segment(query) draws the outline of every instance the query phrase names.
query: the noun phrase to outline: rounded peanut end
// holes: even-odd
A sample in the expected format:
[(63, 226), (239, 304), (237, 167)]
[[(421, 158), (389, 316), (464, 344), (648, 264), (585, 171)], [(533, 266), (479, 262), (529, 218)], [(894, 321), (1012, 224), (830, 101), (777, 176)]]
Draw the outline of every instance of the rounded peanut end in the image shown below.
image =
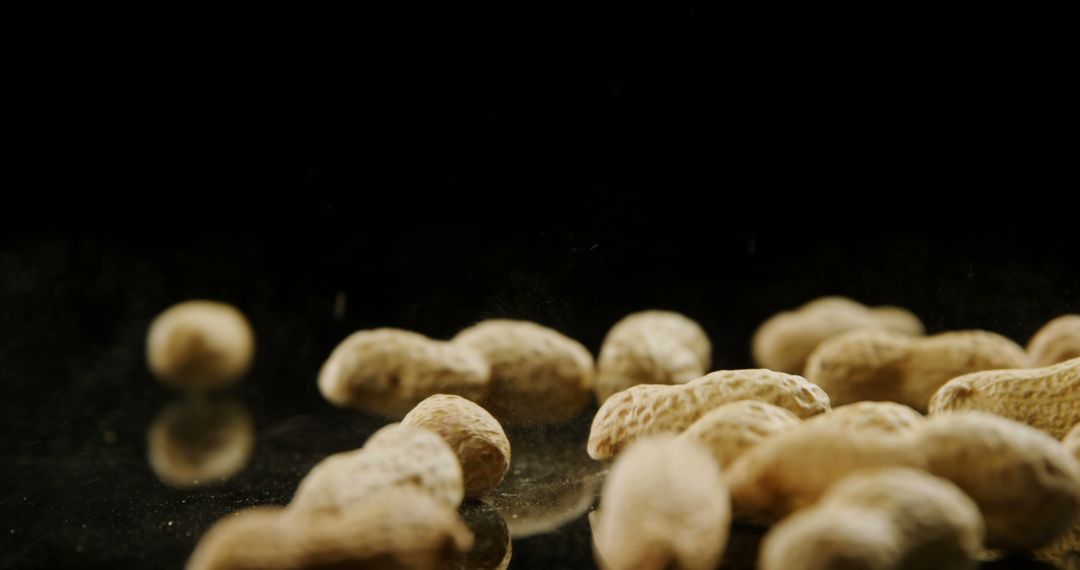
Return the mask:
[(935, 392), (929, 401), (928, 410), (930, 414), (939, 414), (954, 409), (963, 407), (963, 401), (974, 393), (972, 386), (962, 377), (951, 380)]
[(221, 302), (198, 300), (185, 302), (172, 306), (155, 318), (149, 329), (146, 350), (148, 364), (152, 372), (163, 382), (181, 389), (196, 392), (214, 391), (227, 386), (243, 376), (250, 368), (254, 352), (254, 334), (246, 317), (235, 307)]

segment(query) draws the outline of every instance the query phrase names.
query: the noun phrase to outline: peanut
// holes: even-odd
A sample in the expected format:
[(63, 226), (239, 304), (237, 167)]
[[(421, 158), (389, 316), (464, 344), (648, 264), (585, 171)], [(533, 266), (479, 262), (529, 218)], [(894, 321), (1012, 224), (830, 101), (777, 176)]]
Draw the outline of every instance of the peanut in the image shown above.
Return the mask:
[(250, 324), (239, 310), (229, 304), (213, 301), (195, 300), (180, 303), (169, 308), (156, 317), (149, 328), (146, 351), (147, 359), (151, 371), (162, 381), (181, 389), (197, 392), (217, 390), (229, 385), (245, 374), (251, 366), (254, 350), (254, 336)]
[(714, 372), (683, 385), (641, 385), (616, 393), (601, 406), (594, 418), (589, 436), (588, 450), (590, 457), (604, 461), (615, 456), (621, 448), (636, 438), (667, 431), (682, 432), (708, 411), (721, 405), (740, 400), (756, 400), (782, 407), (803, 418), (829, 410), (829, 398), (820, 388), (801, 377), (767, 370), (752, 369)]
[(318, 385), (323, 396), (334, 405), (353, 407), (399, 419), (421, 401), (429, 396), (440, 393), (456, 394), (478, 401), (486, 390), (490, 375), (489, 367), (479, 354), (461, 346), (428, 338), (420, 334), (398, 329), (382, 328), (355, 332), (336, 347), (319, 372)]
[(603, 487), (600, 510), (592, 517), (595, 554), (600, 567), (609, 570), (635, 569), (642, 570), (673, 568), (711, 570), (720, 563), (730, 526), (729, 498), (723, 476), (707, 450), (696, 442), (667, 435), (660, 435), (635, 442), (616, 461)]
[(980, 412), (958, 412), (931, 417), (910, 430), (898, 432), (856, 431), (825, 423), (808, 422), (799, 429), (777, 434), (744, 453), (728, 472), (737, 515), (778, 518), (815, 502), (831, 484), (857, 469), (893, 466), (918, 468), (953, 482), (971, 497), (980, 508), (986, 526), (988, 547), (1027, 551), (1047, 543), (1066, 528), (1080, 507), (1080, 467), (1058, 442), (1045, 433), (1012, 420)]
[(448, 509), (456, 509), (463, 499), (464, 491), (462, 468), (452, 448), (436, 433), (423, 428), (392, 424), (381, 429), (370, 437), (363, 448), (329, 456), (314, 467), (300, 483), (291, 503), (290, 509), (315, 511), (339, 509), (347, 505), (361, 502), (370, 496), (394, 487), (415, 487), (429, 494)]
[[(1071, 527), (1055, 541), (1034, 553), (1037, 559), (1058, 563), (1071, 559), (1075, 563), (1080, 556), (1080, 518), (1074, 517)], [(1077, 424), (1067, 433), (1062, 441), (1063, 445), (1067, 452), (1080, 462), (1080, 424)], [(1073, 567), (1067, 565), (1063, 567)]]
[(1040, 368), (1017, 370), (997, 370), (972, 373), (952, 379), (939, 389), (930, 401), (930, 412), (934, 414), (958, 410), (977, 410), (997, 414), (1029, 425), (1047, 432), (1057, 438), (1062, 438), (1080, 419), (1080, 357), (1056, 365)]
[(457, 513), (426, 494), (413, 489), (394, 489), (380, 493), (340, 510), (299, 512), (273, 507), (257, 507), (244, 510), (219, 521), (203, 536), (187, 564), (187, 570), (261, 570), (269, 568), (333, 568), (355, 567), (409, 570), (442, 568), (455, 553), (471, 549), (474, 538)]
[(681, 384), (700, 377), (708, 371), (711, 360), (711, 345), (704, 331), (696, 322), (678, 313), (667, 311), (651, 310), (631, 314), (616, 323), (608, 333), (599, 354), (595, 390), (598, 402), (602, 403), (614, 393), (638, 384)]
[(581, 344), (552, 329), (531, 322), (498, 319), (484, 321), (458, 333), (450, 342), (455, 346), (470, 349), (481, 355), (491, 368), (490, 390), (481, 402), (503, 425), (553, 423), (568, 420), (579, 414), (590, 401), (594, 371), (592, 356)]
[(1061, 316), (1048, 322), (1032, 337), (1027, 346), (1027, 351), (1033, 367), (1047, 366), (1068, 360), (1080, 357), (1080, 315), (1073, 315)]
[(923, 324), (916, 316), (903, 309), (895, 307), (870, 308), (848, 298), (834, 296), (821, 298), (810, 302), (793, 311), (779, 313), (763, 323), (754, 334), (752, 343), (755, 362), (761, 367), (794, 374), (802, 374), (808, 357), (824, 341), (839, 334), (858, 329), (877, 329), (918, 336), (924, 334)]
[(999, 335), (983, 331), (965, 331), (944, 333), (924, 338), (914, 338), (888, 332), (863, 330), (851, 332), (825, 341), (811, 356), (806, 365), (806, 377), (823, 388), (835, 406), (866, 400), (884, 400), (902, 403), (922, 412), (926, 411), (933, 393), (950, 379), (963, 374), (984, 370), (1026, 367), (1027, 358), (1021, 347)]
[(680, 437), (697, 441), (707, 447), (722, 468), (726, 468), (746, 450), (756, 445), (765, 438), (800, 425), (800, 419), (788, 410), (762, 402), (751, 400), (742, 400), (717, 407), (705, 414), (682, 433)]
[(808, 422), (821, 423), (827, 422), (836, 426), (859, 431), (866, 430), (877, 430), (889, 432), (905, 431), (918, 425), (923, 421), (924, 416), (908, 406), (892, 402), (883, 402), (863, 401), (836, 407), (829, 413), (808, 418)]
[(178, 488), (185, 488), (224, 480), (238, 472), (249, 462), (254, 446), (255, 436), (254, 425), (250, 415), (241, 403), (229, 400), (208, 401), (198, 400), (184, 400), (168, 405), (153, 421), (147, 433), (149, 463), (157, 476), (165, 483)]
[(433, 431), (445, 439), (458, 457), (464, 476), (464, 496), (475, 498), (484, 496), (499, 485), (509, 468), (511, 457), (510, 443), (502, 427), (491, 414), (475, 403), (455, 395), (435, 395), (424, 400), (405, 416), (400, 425), (423, 428)]
[(944, 570), (972, 569), (978, 565), (974, 557), (980, 550), (984, 534), (984, 526), (977, 506), (955, 484), (912, 469), (890, 468), (848, 476), (831, 487), (817, 504), (784, 520), (770, 531), (762, 544), (759, 568), (763, 570), (830, 570), (838, 568), (854, 568), (870, 570), (921, 570), (929, 568)]

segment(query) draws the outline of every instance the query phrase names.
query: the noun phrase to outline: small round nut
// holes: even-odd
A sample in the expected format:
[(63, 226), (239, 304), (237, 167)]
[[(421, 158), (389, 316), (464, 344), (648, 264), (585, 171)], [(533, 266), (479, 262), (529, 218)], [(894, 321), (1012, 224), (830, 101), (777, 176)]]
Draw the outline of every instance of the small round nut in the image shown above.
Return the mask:
[(502, 427), (494, 417), (480, 406), (460, 396), (439, 394), (432, 396), (421, 402), (403, 418), (401, 425), (428, 429), (438, 434), (446, 440), (457, 456), (463, 471), (466, 497), (477, 498), (484, 496), (497, 487), (508, 471), (511, 457), (510, 443)]
[(200, 392), (220, 389), (237, 380), (249, 370), (254, 353), (254, 334), (248, 321), (239, 310), (229, 304), (213, 301), (195, 300), (180, 303), (171, 307), (156, 317), (150, 326), (147, 342), (147, 358), (150, 369), (163, 382), (185, 390)]

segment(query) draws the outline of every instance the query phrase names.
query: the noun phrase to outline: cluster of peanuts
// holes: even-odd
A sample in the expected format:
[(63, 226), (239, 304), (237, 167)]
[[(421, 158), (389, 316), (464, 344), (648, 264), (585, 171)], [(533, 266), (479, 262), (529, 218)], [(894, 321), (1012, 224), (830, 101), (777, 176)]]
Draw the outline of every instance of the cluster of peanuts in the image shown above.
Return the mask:
[[(927, 336), (921, 320), (903, 308), (867, 307), (846, 298), (827, 297), (775, 316), (760, 326), (751, 343), (759, 369), (710, 371), (711, 345), (703, 329), (688, 317), (668, 311), (646, 311), (625, 317), (610, 330), (596, 359), (579, 343), (550, 328), (524, 321), (488, 320), (467, 328), (447, 342), (397, 328), (358, 331), (335, 348), (318, 373), (318, 389), (329, 402), (396, 419), (357, 450), (334, 455), (317, 464), (300, 484), (289, 507), (244, 510), (219, 522), (204, 536), (188, 564), (191, 569), (300, 568), (363, 564), (381, 568), (442, 568), (471, 547), (473, 536), (456, 511), (464, 497), (483, 497), (500, 485), (510, 465), (510, 442), (501, 426), (558, 423), (578, 417), (597, 401), (586, 448), (590, 457), (610, 464), (598, 508), (590, 517), (596, 562), (605, 569), (712, 569), (721, 563), (733, 523), (769, 526), (757, 559), (760, 570), (974, 568), (978, 559), (1016, 551), (1055, 560), (1080, 554), (1080, 315), (1061, 316), (1043, 327), (1025, 348), (989, 331), (959, 331)], [(206, 351), (214, 342), (188, 344)]]

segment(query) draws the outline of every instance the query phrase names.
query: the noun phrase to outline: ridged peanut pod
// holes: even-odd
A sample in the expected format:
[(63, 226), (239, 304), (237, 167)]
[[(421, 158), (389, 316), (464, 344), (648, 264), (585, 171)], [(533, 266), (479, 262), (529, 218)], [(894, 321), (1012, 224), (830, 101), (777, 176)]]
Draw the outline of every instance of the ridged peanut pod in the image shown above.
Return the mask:
[(959, 410), (975, 410), (989, 412), (1024, 423), (1047, 432), (1057, 438), (1062, 438), (1080, 419), (1080, 357), (1044, 368), (1012, 370), (998, 370), (972, 373), (952, 379), (939, 389), (930, 401), (930, 413), (935, 414)]
[(463, 499), (464, 493), (462, 469), (458, 459), (450, 445), (434, 432), (422, 428), (393, 424), (376, 431), (361, 449), (331, 455), (316, 465), (300, 483), (290, 506), (290, 510), (318, 511), (339, 509), (346, 505), (362, 502), (371, 496), (395, 487), (413, 487), (430, 495), (449, 509), (456, 509)]
[(461, 465), (464, 476), (464, 491), (466, 497), (482, 497), (497, 487), (504, 477), (512, 460), (510, 443), (502, 427), (493, 416), (477, 404), (458, 396), (448, 395), (435, 395), (424, 400), (405, 416), (400, 425), (427, 429), (441, 435), (454, 451)]
[(944, 333), (924, 338), (915, 338), (888, 332), (863, 330), (847, 333), (824, 342), (811, 356), (807, 363), (806, 377), (823, 388), (835, 406), (866, 400), (883, 400), (899, 402), (924, 413), (935, 391), (952, 378), (975, 371), (1027, 367), (1027, 357), (1023, 349), (1005, 337), (985, 331), (964, 331)]
[(1027, 350), (1032, 366), (1047, 366), (1068, 360), (1080, 357), (1080, 315), (1065, 315), (1050, 321), (1040, 329), (1036, 333), (1028, 343)]
[(187, 570), (264, 570), (270, 568), (375, 568), (390, 570), (435, 570), (452, 560), (454, 553), (466, 551), (472, 547), (473, 536), (456, 512), (416, 489), (394, 489), (370, 497), (363, 502), (340, 510), (313, 512), (297, 512), (271, 507), (257, 507), (238, 512), (219, 521), (203, 536), (187, 564)]
[(434, 340), (417, 333), (399, 329), (383, 328), (356, 332), (336, 347), (319, 372), (318, 385), (324, 397), (336, 406), (357, 408), (399, 419), (421, 401), (429, 396), (440, 393), (455, 394), (476, 401), (486, 392), (490, 374), (490, 368), (479, 354), (466, 348), (446, 342)]
[(532, 322), (498, 319), (484, 321), (460, 332), (451, 340), (452, 344), (475, 351), (491, 366), (490, 389), (481, 404), (504, 425), (553, 423), (568, 420), (578, 415), (591, 400), (594, 371), (593, 357), (580, 343), (554, 330)]
[(955, 484), (914, 469), (888, 468), (848, 476), (831, 488), (819, 503), (784, 520), (769, 531), (761, 546), (760, 570), (832, 570), (836, 569), (895, 570), (967, 570), (978, 566), (974, 558), (981, 548), (984, 534), (984, 526), (977, 506)]
[(784, 408), (803, 418), (829, 411), (829, 398), (820, 388), (801, 377), (762, 369), (714, 372), (683, 385), (639, 385), (617, 393), (607, 400), (599, 409), (592, 424), (588, 444), (588, 453), (593, 459), (606, 460), (615, 456), (622, 447), (639, 437), (665, 432), (682, 432), (709, 411), (722, 405), (741, 400), (757, 400)]
[(849, 331), (861, 329), (886, 330), (909, 335), (921, 335), (925, 333), (922, 322), (910, 312), (896, 307), (883, 307), (871, 308), (847, 298), (832, 296), (812, 301), (792, 311), (779, 313), (766, 321), (755, 332), (752, 343), (755, 362), (759, 367), (795, 374), (802, 374), (808, 357), (825, 340)]
[(723, 476), (708, 451), (698, 443), (668, 435), (660, 435), (635, 442), (616, 461), (603, 486), (600, 510), (592, 516), (594, 546), (597, 562), (605, 570), (660, 570), (671, 568), (686, 570), (712, 570), (718, 565), (723, 554), (730, 526), (729, 498)]
[(602, 403), (614, 393), (638, 384), (680, 384), (701, 377), (708, 371), (711, 361), (711, 345), (705, 332), (696, 322), (676, 312), (651, 310), (631, 314), (616, 323), (608, 333), (599, 354), (595, 390), (598, 402)]
[(702, 444), (710, 450), (721, 467), (726, 468), (746, 450), (775, 434), (798, 427), (801, 422), (799, 418), (788, 410), (762, 402), (751, 400), (743, 400), (723, 405), (706, 413), (681, 434), (681, 438), (694, 440)]
[(815, 416), (806, 420), (815, 424), (823, 423), (859, 431), (868, 430), (891, 432), (905, 431), (920, 425), (925, 418), (922, 414), (907, 406), (893, 402), (882, 402), (864, 401), (845, 405), (834, 408), (828, 413)]

